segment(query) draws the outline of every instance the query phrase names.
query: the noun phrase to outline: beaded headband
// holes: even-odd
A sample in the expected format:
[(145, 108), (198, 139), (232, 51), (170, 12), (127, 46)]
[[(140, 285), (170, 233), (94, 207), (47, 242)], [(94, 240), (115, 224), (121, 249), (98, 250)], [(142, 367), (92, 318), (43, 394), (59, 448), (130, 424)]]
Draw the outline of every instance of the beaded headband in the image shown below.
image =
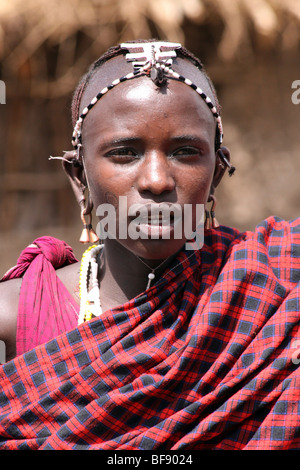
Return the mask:
[[(217, 122), (218, 134), (217, 147), (221, 145), (223, 138), (223, 130), (221, 117), (212, 101), (203, 90), (191, 81), (173, 70), (171, 67), (174, 57), (176, 57), (176, 50), (182, 47), (180, 43), (158, 42), (148, 42), (144, 43), (121, 43), (121, 48), (131, 51), (125, 55), (128, 62), (132, 62), (133, 67), (133, 71), (115, 80), (109, 85), (102, 89), (83, 110), (74, 127), (72, 138), (72, 145), (77, 151), (81, 145), (81, 132), (83, 122), (89, 112), (95, 105), (107, 92), (123, 82), (142, 76), (148, 76), (158, 85), (162, 84), (168, 77), (179, 81), (187, 85), (197, 92), (207, 105)], [(133, 52), (140, 48), (144, 52)]]

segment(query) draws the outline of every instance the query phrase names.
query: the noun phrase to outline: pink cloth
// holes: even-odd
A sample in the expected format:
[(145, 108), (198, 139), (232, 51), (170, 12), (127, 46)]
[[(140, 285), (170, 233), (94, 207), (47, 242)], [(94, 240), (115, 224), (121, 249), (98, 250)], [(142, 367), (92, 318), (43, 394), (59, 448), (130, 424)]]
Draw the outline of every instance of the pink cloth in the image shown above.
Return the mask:
[(42, 344), (67, 331), (76, 327), (78, 320), (79, 306), (56, 274), (55, 269), (77, 262), (72, 250), (65, 242), (52, 237), (42, 237), (37, 239), (29, 246), (22, 251), (16, 266), (10, 269), (2, 278), (1, 282), (11, 279), (23, 277), (19, 300), (16, 340), (16, 354), (20, 355), (38, 345)]

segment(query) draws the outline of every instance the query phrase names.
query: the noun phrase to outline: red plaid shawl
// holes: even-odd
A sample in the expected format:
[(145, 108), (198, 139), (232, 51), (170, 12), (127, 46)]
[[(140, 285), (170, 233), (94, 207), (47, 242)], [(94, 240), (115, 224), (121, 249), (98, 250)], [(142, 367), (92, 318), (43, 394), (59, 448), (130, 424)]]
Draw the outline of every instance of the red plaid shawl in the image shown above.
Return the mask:
[(187, 258), (190, 252), (182, 252), (174, 263), (174, 268), (151, 289), (121, 307), (117, 308), (30, 351), (1, 367), (0, 374), (0, 449), (115, 449), (131, 450), (256, 449), (300, 449), (300, 381), (298, 365), (300, 349), (299, 332), (300, 226), (296, 221), (289, 223), (271, 218), (259, 225), (254, 233), (241, 234), (235, 230), (223, 227), (208, 233), (203, 249)]

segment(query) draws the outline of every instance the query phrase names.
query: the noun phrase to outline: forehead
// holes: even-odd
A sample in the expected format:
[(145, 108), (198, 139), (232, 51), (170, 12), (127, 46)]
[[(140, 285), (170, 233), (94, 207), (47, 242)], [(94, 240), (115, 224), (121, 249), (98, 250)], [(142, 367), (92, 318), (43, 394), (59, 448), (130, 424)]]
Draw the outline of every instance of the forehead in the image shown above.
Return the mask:
[[(127, 62), (124, 56), (120, 55), (111, 59), (104, 63), (97, 69), (95, 71), (86, 87), (81, 100), (79, 114), (103, 88), (111, 84), (115, 80), (133, 71), (132, 63)], [(202, 89), (207, 96), (209, 96), (215, 105), (215, 100), (210, 86), (206, 77), (193, 63), (188, 60), (177, 57), (173, 62), (172, 69), (189, 79)], [(134, 87), (135, 81), (137, 85), (140, 78), (135, 78), (130, 81)], [(115, 89), (115, 90), (120, 88), (125, 85), (121, 83)], [(107, 92), (106, 99), (109, 97), (110, 92)], [(183, 87), (188, 85), (182, 84)]]

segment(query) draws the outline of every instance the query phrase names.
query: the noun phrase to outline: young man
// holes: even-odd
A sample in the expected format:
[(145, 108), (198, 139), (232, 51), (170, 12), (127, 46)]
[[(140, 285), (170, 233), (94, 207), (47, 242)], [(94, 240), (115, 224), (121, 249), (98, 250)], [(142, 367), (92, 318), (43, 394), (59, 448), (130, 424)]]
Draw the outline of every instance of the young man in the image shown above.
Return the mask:
[[(226, 169), (232, 171), (229, 152), (222, 144), (222, 124), (215, 92), (199, 61), (177, 44), (146, 42), (137, 44), (125, 44), (111, 50), (93, 65), (76, 90), (73, 103), (74, 128), (73, 139), (74, 150), (63, 157), (64, 165), (81, 208), (85, 236), (93, 233), (88, 219), (93, 204), (103, 224), (103, 244), (97, 244), (84, 255), (80, 269), (66, 246), (50, 239), (37, 240), (29, 250), (33, 261), (30, 265), (23, 256), (18, 266), (6, 278), (24, 273), (21, 308), (16, 294), (8, 299), (5, 308), (11, 305), (21, 346), (29, 351), (3, 366), (0, 371), (0, 447), (7, 449), (118, 449), (122, 450), (281, 449), (299, 449), (299, 383), (297, 338), (299, 333), (300, 230), (299, 221), (285, 222), (271, 217), (251, 233), (218, 226), (214, 216), (214, 192)], [(198, 230), (203, 231), (203, 242), (193, 249), (186, 245), (197, 232), (197, 207), (209, 206), (213, 200), (212, 225), (200, 223)], [(44, 310), (48, 311), (42, 323), (57, 323), (62, 332), (46, 342), (39, 324)], [(115, 232), (101, 210), (114, 208)], [(164, 210), (176, 204), (180, 217), (166, 218)], [(74, 324), (67, 332), (60, 319), (64, 310)], [(19, 288), (12, 280), (1, 284), (7, 293)], [(49, 279), (54, 283), (52, 295), (44, 298)], [(34, 331), (36, 344), (30, 343), (24, 331)], [(184, 226), (191, 221), (192, 234), (175, 228)], [(80, 282), (80, 307), (73, 293)], [(30, 330), (27, 317), (36, 320)], [(29, 328), (17, 329), (23, 323)]]

